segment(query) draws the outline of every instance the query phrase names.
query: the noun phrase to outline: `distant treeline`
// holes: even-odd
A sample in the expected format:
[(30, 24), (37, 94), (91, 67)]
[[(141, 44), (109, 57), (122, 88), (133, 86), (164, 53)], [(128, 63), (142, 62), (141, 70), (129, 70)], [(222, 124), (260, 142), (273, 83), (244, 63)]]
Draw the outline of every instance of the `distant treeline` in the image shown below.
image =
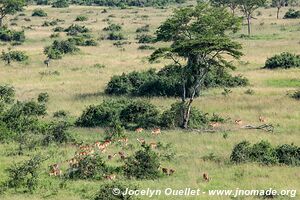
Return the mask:
[[(155, 6), (164, 6), (170, 4), (179, 3), (183, 3), (187, 0), (69, 0), (70, 5), (71, 4), (86, 5), (106, 6), (114, 6), (118, 7), (127, 6), (136, 6), (140, 7)], [(49, 5), (56, 0), (27, 0), (28, 5), (29, 4), (48, 5)]]

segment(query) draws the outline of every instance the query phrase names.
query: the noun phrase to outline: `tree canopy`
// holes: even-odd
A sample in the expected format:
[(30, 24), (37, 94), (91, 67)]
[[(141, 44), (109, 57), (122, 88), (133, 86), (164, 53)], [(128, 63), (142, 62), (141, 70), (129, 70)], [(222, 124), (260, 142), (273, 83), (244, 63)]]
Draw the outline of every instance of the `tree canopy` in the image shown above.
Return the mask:
[(0, 0), (0, 27), (1, 27), (3, 22), (3, 18), (8, 14), (14, 14), (19, 11), (21, 11), (24, 5), (25, 5), (25, 1), (23, 0)]

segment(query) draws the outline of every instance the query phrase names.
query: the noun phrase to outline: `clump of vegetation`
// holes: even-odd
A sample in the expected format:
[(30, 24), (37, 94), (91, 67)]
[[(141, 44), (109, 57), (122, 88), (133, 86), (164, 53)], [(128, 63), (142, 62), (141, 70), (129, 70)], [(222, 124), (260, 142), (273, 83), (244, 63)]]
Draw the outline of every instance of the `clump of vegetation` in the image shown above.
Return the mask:
[(265, 64), (264, 68), (270, 69), (274, 69), (279, 68), (288, 69), (294, 67), (300, 67), (300, 55), (296, 55), (291, 53), (285, 52), (284, 52), (280, 54), (267, 59), (266, 63)]
[[(101, 186), (99, 190), (96, 194), (94, 198), (94, 200), (104, 200), (108, 199), (115, 200), (125, 200), (123, 199), (130, 200), (135, 200), (136, 198), (136, 196), (127, 194), (128, 195), (123, 195), (127, 189), (128, 188), (131, 190), (137, 190), (137, 187), (132, 185), (127, 184), (129, 183), (117, 182), (113, 182), (111, 183), (106, 183), (102, 185)], [(114, 194), (114, 190), (117, 188), (118, 188), (120, 192), (119, 194)]]
[(71, 35), (72, 36), (77, 35), (82, 33), (86, 33), (90, 31), (89, 30), (87, 27), (78, 25), (76, 24), (74, 25), (73, 23), (72, 25), (65, 29), (64, 31), (67, 32), (67, 35)]
[(52, 30), (55, 32), (63, 32), (65, 29), (62, 27), (56, 27)]
[(88, 17), (84, 15), (80, 15), (76, 17), (75, 21), (87, 21), (88, 19)]
[(24, 31), (16, 31), (7, 29), (7, 27), (1, 27), (0, 30), (0, 40), (7, 42), (21, 42), (21, 43), (25, 41), (25, 36)]
[(80, 159), (79, 158), (79, 162), (77, 166), (71, 166), (68, 171), (67, 177), (71, 179), (92, 179), (99, 180), (103, 178), (105, 174), (109, 173), (109, 168), (103, 160), (103, 158), (98, 154), (96, 154), (92, 156), (85, 156)]
[(6, 85), (0, 85), (0, 104), (3, 103), (8, 104), (13, 103), (15, 95), (15, 90), (12, 86)]
[(142, 45), (137, 48), (140, 50), (155, 50), (155, 47), (147, 45)]
[(300, 147), (292, 145), (287, 145), (287, 144), (279, 146), (275, 148), (267, 141), (262, 141), (251, 146), (251, 144), (247, 141), (243, 141), (235, 146), (230, 157), (231, 161), (235, 163), (255, 162), (267, 165), (272, 164), (272, 165), (277, 164), (283, 164), (295, 166), (300, 166)]
[(104, 28), (103, 30), (106, 31), (110, 31), (114, 32), (121, 31), (122, 30), (122, 26), (118, 24), (110, 24), (109, 26)]
[(300, 100), (300, 90), (297, 91), (293, 93), (295, 94), (292, 94), (292, 98), (297, 99), (295, 100)]
[(30, 192), (32, 192), (37, 188), (38, 184), (39, 175), (38, 171), (43, 161), (43, 159), (39, 156), (35, 156), (29, 160), (20, 162), (13, 165), (7, 169), (8, 174), (9, 178), (6, 182), (3, 187), (7, 187), (7, 189), (12, 188), (16, 190), (17, 189), (24, 189)]
[(69, 4), (67, 0), (57, 0), (52, 3), (52, 7), (57, 8), (64, 8), (69, 7)]
[(24, 53), (26, 52), (18, 51), (10, 51), (6, 53), (7, 52), (2, 51), (1, 59), (8, 63), (9, 65), (12, 61), (21, 62), (28, 60), (29, 57)]
[(138, 43), (153, 43), (155, 41), (155, 37), (154, 37), (150, 35), (142, 34), (143, 35), (138, 35), (137, 38), (138, 39)]
[(78, 37), (73, 37), (68, 39), (69, 42), (74, 43), (79, 46), (96, 46), (99, 44), (93, 39), (88, 39), (84, 37), (80, 36), (76, 36)]
[(49, 100), (49, 94), (46, 92), (42, 93), (39, 94), (37, 99), (39, 103), (47, 103)]
[(63, 110), (60, 110), (53, 113), (53, 115), (54, 118), (64, 118), (68, 116), (70, 114), (68, 112)]
[(46, 26), (46, 27), (50, 26), (54, 26), (58, 24), (57, 21), (58, 20), (55, 20), (51, 21), (44, 21), (44, 24), (43, 22), (42, 26)]
[(295, 19), (300, 18), (300, 11), (297, 11), (293, 9), (289, 9), (286, 13), (285, 12), (284, 19)]
[(44, 10), (40, 9), (36, 9), (34, 10), (33, 11), (32, 16), (42, 17), (46, 17), (47, 15), (47, 14)]
[(155, 7), (168, 5), (169, 4), (179, 3), (183, 3), (186, 1), (184, 0), (136, 0), (124, 1), (100, 0), (102, 1), (96, 0), (91, 0), (89, 1), (77, 1), (78, 4), (90, 5), (107, 6), (111, 6), (116, 7), (125, 8), (128, 6), (146, 7), (153, 6)]
[[(156, 73), (154, 69), (142, 72), (132, 72), (128, 74), (123, 74), (119, 76), (113, 76), (110, 81), (107, 85), (105, 92), (106, 94), (121, 95), (146, 96), (162, 96), (177, 97), (181, 97), (183, 88), (181, 83), (182, 69), (181, 67), (175, 65), (171, 65), (165, 67)], [(203, 83), (205, 88), (220, 87), (231, 87), (244, 86), (248, 85), (248, 81), (245, 77), (237, 76), (233, 77), (227, 72), (223, 70), (211, 70), (208, 74)], [(187, 93), (188, 96), (188, 90)]]
[(107, 37), (108, 40), (122, 40), (126, 39), (124, 35), (120, 32), (110, 32)]
[(150, 147), (144, 146), (142, 150), (137, 151), (134, 155), (128, 158), (125, 162), (124, 168), (124, 172), (125, 176), (129, 178), (144, 179), (155, 179), (159, 177), (160, 175), (159, 166), (160, 168), (160, 160), (158, 154), (152, 150), (151, 149)]
[(54, 59), (61, 59), (63, 55), (78, 52), (79, 50), (79, 48), (77, 48), (75, 43), (68, 40), (64, 41), (61, 41), (55, 40), (52, 45), (47, 47), (44, 49), (44, 53), (49, 57), (47, 58)]

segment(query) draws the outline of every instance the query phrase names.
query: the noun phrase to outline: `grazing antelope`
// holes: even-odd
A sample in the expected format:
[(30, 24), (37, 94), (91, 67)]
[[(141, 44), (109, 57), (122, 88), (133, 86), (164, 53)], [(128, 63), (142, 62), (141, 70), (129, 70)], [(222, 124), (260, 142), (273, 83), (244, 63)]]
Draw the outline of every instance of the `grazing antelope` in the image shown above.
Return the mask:
[(162, 168), (162, 172), (167, 175), (169, 174), (168, 171), (168, 169), (166, 168)]
[(118, 154), (119, 154), (121, 159), (123, 160), (127, 157), (126, 156), (124, 152), (118, 152)]
[(210, 122), (209, 125), (210, 127), (215, 128), (220, 127), (220, 123), (216, 122)]
[(128, 143), (128, 138), (121, 138), (123, 139), (119, 139), (118, 142), (120, 143), (124, 143), (126, 146)]
[(203, 177), (204, 181), (209, 182), (210, 180), (210, 179), (207, 173), (203, 173)]
[(46, 58), (48, 59), (44, 60), (44, 63), (48, 68), (51, 60), (50, 58)]
[(145, 140), (142, 138), (139, 139), (138, 137), (137, 140), (137, 141), (141, 143), (141, 144), (145, 144)]
[(68, 162), (70, 167), (77, 167), (79, 163), (77, 159), (74, 157), (75, 158), (71, 158), (71, 159), (66, 162)]
[(243, 121), (239, 119), (235, 120), (235, 123), (238, 125), (242, 125), (243, 123)]
[(52, 176), (61, 176), (62, 175), (62, 171), (59, 169), (59, 165), (57, 163), (55, 164), (54, 164), (50, 166), (50, 170), (49, 175)]
[(137, 133), (141, 133), (145, 130), (142, 128), (138, 128), (134, 131)]
[(261, 123), (265, 123), (266, 122), (266, 118), (265, 118), (261, 116), (260, 115), (259, 120)]
[(151, 143), (149, 144), (152, 149), (158, 148), (157, 147), (157, 143)]
[(156, 128), (152, 130), (152, 134), (157, 136), (157, 135), (161, 134), (161, 129), (160, 128)]
[(104, 175), (105, 179), (110, 180), (115, 180), (116, 179), (116, 175), (112, 174), (113, 175)]

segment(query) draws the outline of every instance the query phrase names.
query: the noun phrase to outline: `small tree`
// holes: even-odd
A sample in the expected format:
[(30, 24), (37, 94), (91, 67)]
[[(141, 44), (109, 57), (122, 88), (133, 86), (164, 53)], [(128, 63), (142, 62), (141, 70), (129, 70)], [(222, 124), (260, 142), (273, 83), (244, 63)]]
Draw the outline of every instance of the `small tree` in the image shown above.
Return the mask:
[(241, 10), (244, 14), (247, 20), (248, 30), (248, 35), (252, 34), (251, 33), (251, 21), (253, 13), (255, 10), (264, 5), (265, 5), (266, 1), (267, 0), (239, 0), (239, 6)]
[(239, 51), (242, 48), (240, 44), (233, 41), (230, 37), (226, 35), (226, 32), (232, 31), (236, 32), (239, 28), (241, 20), (235, 17), (224, 8), (211, 7), (207, 4), (203, 3), (198, 5), (194, 8), (183, 8), (176, 11), (173, 16), (165, 21), (159, 28), (156, 33), (158, 41), (172, 42), (170, 47), (157, 49), (150, 57), (150, 61), (154, 61), (160, 58), (165, 58), (170, 59), (181, 68), (181, 73), (182, 97), (182, 102), (187, 106), (182, 106), (183, 118), (182, 128), (188, 128), (188, 124), (190, 116), (192, 103), (199, 93), (204, 80), (209, 71), (216, 69), (230, 68), (234, 70), (234, 66), (224, 58), (228, 56), (238, 59), (243, 54)]
[(23, 0), (0, 0), (0, 26), (1, 28), (3, 24), (3, 20), (6, 15), (10, 14), (14, 14), (19, 11), (21, 11), (24, 5), (25, 5), (25, 1)]
[(235, 11), (238, 6), (238, 4), (239, 0), (211, 0), (212, 5), (217, 6), (222, 6), (229, 7), (231, 10), (233, 14), (234, 15), (235, 15)]
[(277, 10), (277, 19), (279, 19), (279, 17), (280, 9), (284, 6), (285, 6), (287, 1), (285, 0), (272, 0), (272, 5), (275, 6), (276, 6)]

